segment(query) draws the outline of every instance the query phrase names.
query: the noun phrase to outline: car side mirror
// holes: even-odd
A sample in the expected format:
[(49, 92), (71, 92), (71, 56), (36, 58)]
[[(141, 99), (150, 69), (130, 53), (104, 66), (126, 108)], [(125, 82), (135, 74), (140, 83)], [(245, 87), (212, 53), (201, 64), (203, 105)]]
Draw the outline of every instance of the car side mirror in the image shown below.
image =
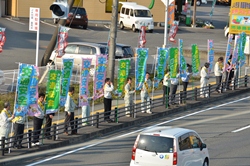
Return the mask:
[(202, 143), (200, 149), (202, 152), (203, 148), (206, 148), (207, 147), (205, 143)]

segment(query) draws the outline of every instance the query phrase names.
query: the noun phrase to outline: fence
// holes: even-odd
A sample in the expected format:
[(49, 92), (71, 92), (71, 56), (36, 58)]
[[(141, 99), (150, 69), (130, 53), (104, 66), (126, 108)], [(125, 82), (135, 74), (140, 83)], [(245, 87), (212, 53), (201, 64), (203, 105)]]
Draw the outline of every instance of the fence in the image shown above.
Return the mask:
[[(116, 109), (109, 111), (111, 119), (118, 124), (120, 118), (127, 116), (126, 113), (128, 110), (130, 113), (130, 117), (137, 118), (136, 114), (149, 108), (152, 109), (163, 106), (168, 108), (172, 101), (176, 102), (176, 104), (182, 104), (187, 103), (191, 100), (196, 101), (201, 97), (200, 92), (206, 93), (208, 98), (210, 97), (212, 93), (216, 92), (216, 85), (209, 85), (202, 89), (197, 87), (191, 90), (185, 92), (181, 91), (182, 92), (172, 95), (166, 95), (165, 99), (162, 98), (150, 100), (143, 103), (138, 103), (128, 107), (114, 108)], [(11, 152), (9, 148), (14, 148), (14, 144), (18, 141), (22, 141), (21, 145), (27, 144), (29, 149), (33, 147), (31, 145), (36, 131), (29, 130), (28, 132), (23, 134), (6, 138), (2, 137), (0, 141), (1, 145), (0, 150), (2, 153), (2, 157), (6, 151)], [(97, 112), (96, 114), (90, 116), (85, 119), (80, 118), (76, 118), (70, 122), (68, 127), (73, 129), (76, 133), (78, 130), (88, 126), (99, 128), (99, 125), (105, 121), (105, 113), (101, 113)], [(42, 135), (39, 139), (40, 140), (47, 138), (44, 136), (45, 130), (50, 129), (51, 131), (52, 141), (56, 141), (59, 137), (59, 135), (64, 133), (64, 128), (65, 123), (59, 124), (54, 124), (49, 128), (41, 128)], [(232, 81), (232, 91), (240, 87), (247, 87), (249, 83), (249, 77), (250, 76), (246, 75), (243, 77)], [(226, 89), (226, 82), (222, 82), (222, 89), (221, 93), (224, 93)], [(86, 121), (87, 125), (84, 125)], [(71, 131), (73, 130), (68, 130)]]

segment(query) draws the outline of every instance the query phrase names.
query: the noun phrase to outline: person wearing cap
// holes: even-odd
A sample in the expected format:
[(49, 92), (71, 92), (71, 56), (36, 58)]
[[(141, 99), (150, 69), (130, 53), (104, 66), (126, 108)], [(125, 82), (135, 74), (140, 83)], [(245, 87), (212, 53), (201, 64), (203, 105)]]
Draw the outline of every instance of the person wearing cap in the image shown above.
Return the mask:
[(206, 62), (202, 68), (200, 74), (201, 77), (200, 82), (200, 96), (201, 98), (208, 97), (208, 95), (206, 91), (206, 88), (208, 84), (209, 77), (208, 73), (208, 69), (210, 65), (210, 63)]
[(221, 93), (221, 85), (223, 70), (223, 57), (219, 57), (217, 62), (216, 63), (214, 68), (214, 72), (216, 79), (216, 86), (217, 84), (216, 88), (216, 91), (219, 93)]
[[(11, 113), (10, 108), (10, 104), (9, 102), (5, 102), (4, 104), (4, 108), (1, 112), (0, 117), (0, 139), (2, 139), (2, 137), (5, 137), (5, 143), (6, 143), (5, 147), (9, 146), (6, 144), (9, 142), (7, 138), (9, 137), (11, 122), (13, 120), (14, 116), (15, 115)], [(0, 143), (1, 145), (1, 141)]]

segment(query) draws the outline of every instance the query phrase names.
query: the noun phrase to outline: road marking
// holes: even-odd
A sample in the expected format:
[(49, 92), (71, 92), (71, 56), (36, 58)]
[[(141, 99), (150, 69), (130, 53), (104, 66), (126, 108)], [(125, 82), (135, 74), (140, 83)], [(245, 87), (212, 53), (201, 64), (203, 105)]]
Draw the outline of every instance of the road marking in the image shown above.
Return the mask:
[(42, 23), (53, 27), (57, 27), (57, 26), (43, 21), (40, 22)]
[[(58, 155), (42, 160), (38, 161), (28, 165), (26, 166), (34, 166), (38, 164), (39, 164), (56, 159), (70, 154), (75, 153), (81, 150), (87, 149), (91, 147), (105, 143), (120, 138), (140, 132), (147, 129), (151, 129), (151, 128), (165, 124), (182, 119), (195, 115), (201, 113), (217, 108), (231, 104), (236, 103), (240, 101), (245, 100), (250, 98), (250, 96), (248, 97), (247, 97), (240, 99), (229, 102), (215, 106), (202, 110), (189, 114), (179, 117), (173, 119), (160, 123), (144, 128), (134, 131), (129, 133), (123, 134), (122, 135), (111, 138), (103, 139), (103, 140), (96, 143), (81, 147)], [(30, 156), (30, 154), (26, 155), (29, 156)], [(47, 155), (48, 153), (47, 151), (47, 153), (45, 152)], [(67, 148), (69, 148), (68, 146)]]
[(250, 128), (250, 125), (243, 127), (239, 129), (232, 131), (234, 133), (244, 130), (248, 128)]
[(24, 25), (26, 24), (18, 21), (17, 21), (7, 18), (6, 17), (7, 20), (20, 24)]

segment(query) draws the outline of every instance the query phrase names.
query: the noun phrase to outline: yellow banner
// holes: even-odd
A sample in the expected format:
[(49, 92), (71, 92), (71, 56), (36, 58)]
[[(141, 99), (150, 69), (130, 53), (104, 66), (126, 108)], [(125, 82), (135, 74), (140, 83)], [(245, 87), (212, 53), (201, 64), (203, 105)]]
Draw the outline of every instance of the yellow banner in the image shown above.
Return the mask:
[(238, 34), (242, 32), (244, 32), (248, 35), (250, 35), (250, 4), (249, 0), (245, 0), (245, 2), (244, 2), (241, 0), (232, 0), (230, 12), (229, 32), (231, 34)]

